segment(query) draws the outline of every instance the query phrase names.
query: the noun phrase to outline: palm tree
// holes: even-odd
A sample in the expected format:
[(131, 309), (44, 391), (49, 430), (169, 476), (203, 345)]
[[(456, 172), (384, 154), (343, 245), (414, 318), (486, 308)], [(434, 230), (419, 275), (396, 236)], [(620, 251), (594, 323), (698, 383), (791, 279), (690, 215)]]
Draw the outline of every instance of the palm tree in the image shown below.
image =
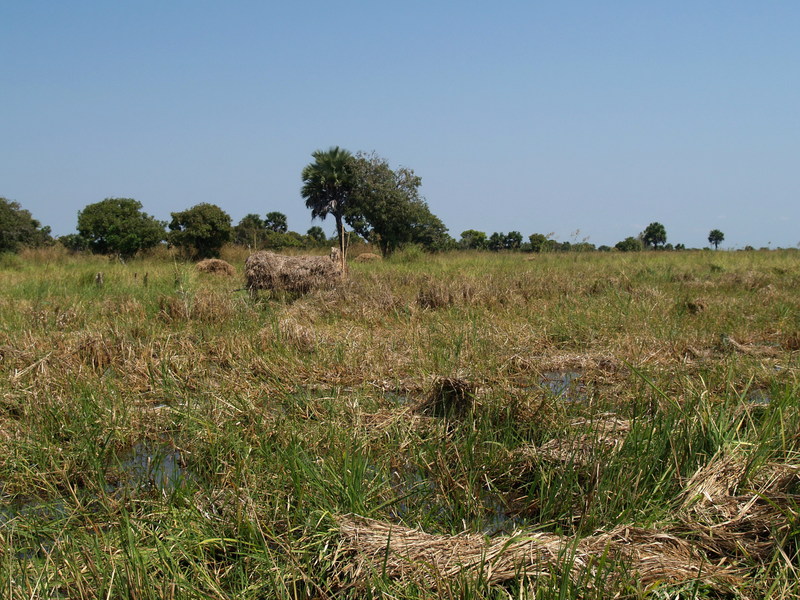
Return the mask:
[(721, 242), (724, 241), (724, 233), (718, 229), (714, 229), (710, 231), (708, 238), (709, 243), (713, 244), (716, 250)]
[(315, 161), (307, 165), (302, 172), (303, 185), (301, 193), (306, 202), (306, 207), (312, 210), (312, 218), (318, 218), (323, 219), (329, 214), (333, 215), (336, 225), (342, 261), (344, 265), (346, 247), (344, 235), (343, 217), (353, 188), (353, 180), (351, 168), (353, 155), (348, 151), (337, 146), (326, 151), (318, 150), (311, 154)]

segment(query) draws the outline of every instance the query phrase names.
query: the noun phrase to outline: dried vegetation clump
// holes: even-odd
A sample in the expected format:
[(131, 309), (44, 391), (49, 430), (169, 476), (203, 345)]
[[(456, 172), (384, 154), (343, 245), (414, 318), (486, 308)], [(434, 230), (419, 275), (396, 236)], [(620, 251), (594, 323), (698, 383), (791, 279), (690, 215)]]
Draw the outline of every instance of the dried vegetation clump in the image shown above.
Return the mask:
[(380, 255), (372, 253), (361, 253), (352, 260), (358, 263), (365, 263), (381, 261), (383, 259)]
[(594, 464), (602, 457), (619, 450), (631, 428), (630, 421), (611, 415), (601, 415), (597, 418), (592, 420), (584, 418), (573, 419), (569, 424), (573, 433), (564, 437), (554, 438), (538, 446), (524, 446), (512, 452), (518, 462), (517, 469), (531, 470), (539, 460), (586, 467)]
[(463, 417), (475, 408), (476, 400), (476, 395), (479, 389), (477, 385), (462, 377), (438, 377), (433, 380), (428, 393), (415, 403), (414, 407), (415, 411), (427, 416), (442, 417)]
[(195, 265), (198, 272), (231, 277), (236, 274), (236, 269), (229, 263), (220, 259), (211, 258), (200, 261)]
[(262, 347), (266, 350), (276, 343), (280, 343), (286, 346), (294, 348), (302, 352), (311, 352), (316, 349), (318, 342), (318, 337), (314, 330), (300, 323), (294, 318), (288, 316), (278, 320), (277, 324), (262, 329), (260, 333), (260, 338), (262, 343)]
[(772, 557), (783, 536), (787, 535), (800, 516), (800, 494), (792, 493), (800, 483), (800, 465), (781, 463), (766, 465), (748, 477), (748, 458), (741, 450), (719, 452), (687, 481), (682, 495), (681, 516), (684, 529), (692, 534), (709, 553), (719, 556), (735, 557), (741, 556), (765, 562)]
[(480, 534), (436, 535), (394, 524), (346, 514), (338, 519), (339, 529), (354, 560), (341, 568), (347, 576), (357, 579), (369, 573), (385, 572), (390, 578), (423, 583), (434, 587), (469, 572), (489, 583), (500, 583), (522, 577), (533, 578), (558, 576), (564, 567), (573, 581), (591, 581), (595, 579), (592, 573), (602, 567), (622, 563), (645, 588), (666, 581), (674, 583), (698, 579), (713, 587), (724, 589), (741, 581), (738, 571), (720, 561), (714, 564), (688, 541), (658, 530), (623, 526), (580, 539), (574, 537), (541, 532), (519, 532), (509, 536), (501, 535), (488, 538)]
[(341, 265), (335, 256), (285, 256), (266, 251), (260, 251), (249, 256), (245, 262), (245, 275), (248, 287), (251, 291), (260, 290), (280, 290), (303, 294), (315, 289), (333, 287), (342, 277)]
[(230, 319), (236, 312), (234, 301), (229, 294), (212, 290), (200, 289), (194, 296), (184, 293), (178, 293), (174, 295), (163, 295), (159, 297), (159, 315), (162, 320), (168, 323), (187, 321), (196, 321), (210, 323), (221, 323)]

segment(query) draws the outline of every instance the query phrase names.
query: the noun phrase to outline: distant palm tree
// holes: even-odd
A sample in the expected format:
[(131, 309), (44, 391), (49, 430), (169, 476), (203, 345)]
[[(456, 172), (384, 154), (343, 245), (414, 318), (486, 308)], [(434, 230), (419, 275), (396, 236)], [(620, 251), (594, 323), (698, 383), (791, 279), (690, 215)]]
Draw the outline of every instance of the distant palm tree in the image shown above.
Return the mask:
[(708, 238), (709, 243), (713, 244), (716, 250), (721, 242), (724, 241), (724, 233), (718, 229), (714, 229), (710, 231)]
[(343, 218), (353, 186), (351, 167), (353, 156), (349, 151), (335, 146), (326, 151), (318, 150), (311, 154), (315, 161), (307, 165), (302, 172), (303, 185), (301, 193), (306, 202), (306, 207), (312, 210), (312, 218), (319, 218), (323, 219), (329, 214), (333, 215), (336, 223), (337, 232), (339, 239), (339, 246), (343, 263), (345, 255), (345, 244)]

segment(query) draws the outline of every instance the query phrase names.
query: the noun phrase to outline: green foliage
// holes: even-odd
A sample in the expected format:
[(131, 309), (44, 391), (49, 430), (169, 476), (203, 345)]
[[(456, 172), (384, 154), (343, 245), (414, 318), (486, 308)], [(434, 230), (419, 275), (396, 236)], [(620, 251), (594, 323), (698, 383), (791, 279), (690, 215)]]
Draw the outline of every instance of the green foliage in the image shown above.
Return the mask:
[[(165, 238), (164, 223), (143, 212), (141, 202), (128, 198), (108, 198), (102, 201), (88, 205), (78, 213), (78, 231), (81, 237), (85, 239), (91, 252), (99, 254), (116, 254), (127, 258), (142, 250), (151, 248), (159, 244)], [(73, 237), (66, 241), (76, 247), (80, 246), (80, 241)]]
[(629, 236), (615, 245), (616, 249), (623, 252), (630, 252), (639, 251), (643, 248), (641, 240), (635, 237)]
[(520, 250), (522, 243), (522, 236), (520, 232), (516, 231), (512, 231), (507, 234), (500, 232), (494, 232), (489, 238), (487, 246), (489, 250), (495, 251), (506, 250)]
[(262, 248), (266, 234), (266, 229), (264, 221), (256, 214), (251, 213), (244, 216), (237, 225), (233, 228), (233, 241), (238, 244), (253, 248)]
[(649, 224), (642, 234), (642, 240), (646, 247), (652, 246), (653, 248), (657, 249), (659, 245), (665, 244), (667, 239), (667, 234), (664, 225), (658, 222), (654, 222)]
[(511, 231), (505, 236), (504, 245), (506, 249), (513, 250), (518, 250), (521, 246), (523, 237), (521, 233), (517, 231)]
[(30, 212), (21, 208), (19, 203), (0, 197), (0, 252), (9, 251), (15, 252), (22, 247), (37, 247), (51, 243), (50, 228), (46, 226), (42, 227), (38, 221), (33, 219)]
[(264, 221), (264, 225), (268, 230), (279, 233), (286, 233), (288, 229), (287, 218), (285, 214), (278, 212), (270, 212), (266, 214), (266, 218)]
[(230, 240), (232, 234), (231, 219), (229, 215), (216, 205), (207, 203), (202, 203), (184, 211), (171, 213), (172, 219), (169, 225), (170, 232), (169, 237), (170, 243), (186, 250), (195, 258), (206, 258), (218, 256), (220, 250), (225, 243)]
[(378, 245), (384, 255), (389, 255), (405, 244), (419, 244), (427, 250), (442, 250), (452, 246), (452, 241), (445, 226), (430, 210), (418, 190), (421, 180), (412, 169), (401, 167), (396, 170), (390, 168), (387, 161), (373, 153), (368, 155), (359, 153), (352, 162), (353, 191), (345, 215), (347, 223), (360, 235), (369, 241)]
[(337, 146), (331, 148), (327, 151), (317, 150), (311, 154), (315, 161), (307, 165), (302, 171), (301, 175), (303, 183), (301, 194), (312, 214), (312, 218), (324, 219), (329, 214), (334, 216), (340, 249), (344, 257), (345, 250), (345, 240), (343, 226), (343, 220), (353, 189), (353, 179), (352, 175), (353, 155), (348, 151)]
[(458, 243), (460, 248), (465, 249), (486, 249), (488, 245), (488, 240), (485, 232), (470, 229), (461, 233), (461, 237)]
[(714, 245), (715, 249), (718, 249), (719, 244), (724, 240), (724, 233), (718, 229), (714, 229), (710, 231), (708, 238), (709, 243)]
[(546, 251), (550, 249), (549, 240), (544, 234), (538, 233), (534, 233), (529, 236), (530, 250), (537, 253)]
[(319, 245), (323, 245), (327, 243), (327, 238), (322, 228), (318, 226), (313, 226), (308, 229), (306, 234), (307, 238), (313, 243)]
[(494, 251), (499, 251), (503, 249), (504, 245), (505, 238), (505, 234), (500, 232), (493, 232), (488, 240), (487, 246), (489, 250)]
[(57, 241), (68, 250), (72, 252), (81, 252), (89, 250), (89, 241), (84, 237), (76, 233), (60, 236)]

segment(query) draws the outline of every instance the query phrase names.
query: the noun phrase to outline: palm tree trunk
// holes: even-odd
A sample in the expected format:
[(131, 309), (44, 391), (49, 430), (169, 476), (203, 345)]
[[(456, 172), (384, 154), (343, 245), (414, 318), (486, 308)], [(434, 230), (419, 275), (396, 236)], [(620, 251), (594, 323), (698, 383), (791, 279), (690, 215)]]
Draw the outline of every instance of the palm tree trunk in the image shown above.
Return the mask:
[(344, 227), (342, 217), (337, 214), (334, 215), (336, 222), (339, 241), (340, 256), (342, 271), (342, 277), (346, 277), (346, 243), (344, 235)]

